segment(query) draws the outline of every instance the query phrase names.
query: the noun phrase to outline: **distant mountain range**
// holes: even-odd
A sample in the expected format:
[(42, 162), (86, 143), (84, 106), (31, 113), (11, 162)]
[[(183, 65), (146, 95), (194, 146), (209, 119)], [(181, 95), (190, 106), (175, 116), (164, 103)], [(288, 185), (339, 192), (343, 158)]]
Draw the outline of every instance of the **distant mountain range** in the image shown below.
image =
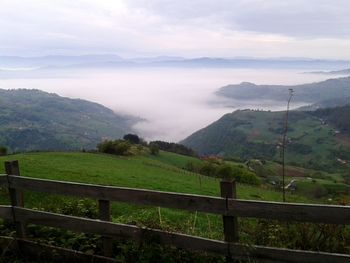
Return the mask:
[(119, 115), (115, 113), (111, 110), (99, 104), (79, 99), (71, 99), (37, 90), (0, 90), (0, 146), (6, 146), (12, 151), (59, 150), (81, 150), (82, 148), (89, 149), (95, 148), (97, 143), (106, 138), (114, 139), (122, 137), (126, 133), (132, 131), (131, 127), (137, 120), (136, 118)]
[(325, 81), (298, 85), (258, 85), (248, 82), (243, 82), (239, 84), (232, 85), (228, 85), (219, 89), (216, 93), (218, 95), (229, 99), (240, 100), (274, 100), (279, 101), (281, 100), (286, 101), (289, 95), (289, 89), (294, 89), (294, 94), (293, 101), (299, 102), (312, 103), (340, 98), (346, 98), (350, 97), (350, 77), (343, 77), (345, 78), (329, 79)]
[(32, 68), (36, 69), (59, 68), (81, 68), (92, 67), (90, 68), (139, 67), (160, 67), (203, 68), (268, 68), (279, 69), (283, 68), (290, 69), (337, 69), (346, 67), (350, 67), (350, 61), (342, 60), (327, 60), (299, 58), (219, 58), (209, 57), (187, 58), (172, 56), (165, 56), (138, 58), (123, 58), (117, 55), (94, 55), (72, 56), (52, 56), (30, 57), (6, 56), (0, 56), (0, 69), (15, 69)]
[(350, 69), (344, 69), (342, 70), (326, 71), (319, 71), (307, 72), (305, 73), (316, 74), (333, 75), (350, 75)]

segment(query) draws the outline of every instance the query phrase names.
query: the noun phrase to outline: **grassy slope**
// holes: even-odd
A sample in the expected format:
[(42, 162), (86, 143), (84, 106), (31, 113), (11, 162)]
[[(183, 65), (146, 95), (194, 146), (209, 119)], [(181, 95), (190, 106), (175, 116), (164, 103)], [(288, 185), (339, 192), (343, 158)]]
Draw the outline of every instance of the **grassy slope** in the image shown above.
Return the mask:
[[(202, 176), (200, 181), (198, 175), (188, 173), (168, 163), (172, 163), (181, 167), (187, 160), (192, 158), (170, 153), (161, 152), (159, 156), (143, 156), (121, 157), (101, 154), (81, 153), (33, 153), (13, 155), (0, 158), (1, 163), (7, 160), (19, 160), (21, 172), (23, 176), (62, 180), (107, 185), (141, 188), (218, 196), (219, 192), (219, 183), (216, 179)], [(190, 213), (162, 208), (160, 215), (158, 209), (153, 207), (143, 207), (118, 203), (112, 205), (113, 221), (127, 223), (134, 222), (138, 224), (175, 230), (208, 237), (221, 238), (222, 227), (220, 216), (198, 214)], [(41, 209), (50, 210), (53, 206), (65, 205), (71, 198), (35, 193), (26, 193), (25, 198), (26, 207), (36, 207)], [(243, 185), (238, 185), (238, 197), (244, 199), (273, 200), (277, 201), (281, 199), (281, 193), (258, 187)], [(307, 202), (307, 199), (296, 195), (290, 195), (287, 200), (295, 202)], [(2, 202), (6, 202), (7, 193), (2, 190), (1, 195)], [(193, 229), (194, 219), (196, 227)]]
[[(219, 182), (213, 178), (201, 176), (202, 185), (199, 184), (199, 178), (168, 163), (172, 162), (179, 166), (185, 163), (186, 160), (193, 160), (193, 157), (182, 156), (171, 153), (162, 152), (158, 157), (141, 156), (121, 157), (102, 154), (80, 153), (32, 153), (13, 155), (4, 157), (0, 157), (0, 162), (14, 159), (19, 160), (22, 175), (32, 177), (80, 182), (128, 187), (143, 188), (166, 191), (212, 195), (219, 195)], [(251, 198), (251, 194), (259, 195), (265, 200), (278, 200), (280, 194), (274, 191), (268, 191), (265, 189), (244, 185), (238, 185), (238, 197), (247, 199)], [(4, 172), (2, 167), (0, 172)]]
[[(253, 158), (260, 154), (265, 159), (269, 159), (280, 160), (280, 152), (276, 148), (276, 144), (280, 141), (283, 127), (283, 121), (285, 116), (285, 112), (251, 111), (238, 111), (224, 116), (219, 120), (185, 139), (183, 143), (201, 153), (217, 154), (221, 154), (228, 157), (232, 156), (235, 157)], [(288, 133), (288, 137), (293, 141), (288, 146), (286, 159), (288, 163), (293, 164), (303, 165), (310, 168), (325, 169), (342, 169), (346, 167), (337, 162), (334, 152), (342, 149), (343, 152), (350, 152), (350, 148), (343, 145), (336, 139), (334, 128), (328, 125), (323, 124), (319, 119), (302, 112), (291, 112), (289, 122), (290, 131)], [(295, 148), (302, 146), (308, 148), (307, 152), (299, 151)], [(271, 147), (271, 151), (267, 153), (262, 153), (262, 150), (268, 146)], [(241, 140), (236, 140), (237, 134), (241, 136)]]

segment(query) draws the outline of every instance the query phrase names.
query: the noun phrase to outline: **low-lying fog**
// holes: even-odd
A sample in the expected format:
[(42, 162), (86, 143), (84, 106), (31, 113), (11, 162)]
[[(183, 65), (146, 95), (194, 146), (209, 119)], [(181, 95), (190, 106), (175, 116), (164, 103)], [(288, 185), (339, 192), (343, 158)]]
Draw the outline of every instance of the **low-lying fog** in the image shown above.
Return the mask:
[[(0, 88), (7, 89), (21, 88), (38, 89), (73, 98), (80, 98), (100, 103), (120, 113), (133, 115), (146, 120), (136, 124), (134, 128), (145, 138), (149, 140), (158, 139), (170, 141), (178, 141), (185, 138), (193, 132), (209, 124), (225, 114), (239, 108), (269, 109), (273, 110), (284, 109), (287, 102), (273, 102), (259, 101), (258, 97), (256, 102), (238, 102), (230, 108), (225, 106), (226, 104), (213, 94), (221, 87), (230, 84), (235, 84), (245, 81), (253, 82), (257, 84), (298, 84), (323, 80), (328, 76), (308, 74), (300, 74), (301, 70), (258, 70), (234, 69), (153, 69), (98, 69), (62, 70), (46, 73), (33, 76), (6, 78), (0, 76)], [(300, 106), (292, 102), (292, 107)]]

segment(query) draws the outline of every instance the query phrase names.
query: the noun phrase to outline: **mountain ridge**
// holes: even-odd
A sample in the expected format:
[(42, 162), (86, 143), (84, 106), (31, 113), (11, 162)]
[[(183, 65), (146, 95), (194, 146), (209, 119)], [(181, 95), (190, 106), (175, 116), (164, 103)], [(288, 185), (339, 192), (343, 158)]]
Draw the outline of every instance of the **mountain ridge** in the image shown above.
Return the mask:
[(103, 54), (99, 55), (82, 55), (78, 56), (60, 55), (54, 55), (26, 57), (14, 56), (0, 56), (0, 67), (36, 67), (40, 68), (53, 67), (82, 67), (92, 67), (97, 66), (104, 67), (106, 64), (110, 66), (114, 63), (116, 67), (194, 67), (223, 68), (278, 68), (301, 69), (318, 69), (322, 70), (327, 69), (335, 70), (346, 67), (350, 67), (350, 61), (344, 60), (311, 59), (303, 58), (265, 58), (243, 57), (228, 58), (222, 57), (201, 57), (187, 58), (176, 56), (163, 56), (147, 57), (125, 58), (119, 56), (115, 54)]
[(283, 100), (287, 101), (289, 94), (289, 89), (293, 89), (294, 91), (293, 101), (311, 103), (315, 103), (320, 101), (338, 98), (350, 97), (350, 77), (345, 77), (341, 78), (334, 78), (323, 81), (304, 84), (296, 85), (259, 85), (249, 82), (243, 82), (239, 84), (235, 84), (227, 85), (219, 89), (216, 93), (218, 95), (228, 99), (241, 100), (253, 100), (257, 98), (262, 99), (274, 100), (278, 101)]

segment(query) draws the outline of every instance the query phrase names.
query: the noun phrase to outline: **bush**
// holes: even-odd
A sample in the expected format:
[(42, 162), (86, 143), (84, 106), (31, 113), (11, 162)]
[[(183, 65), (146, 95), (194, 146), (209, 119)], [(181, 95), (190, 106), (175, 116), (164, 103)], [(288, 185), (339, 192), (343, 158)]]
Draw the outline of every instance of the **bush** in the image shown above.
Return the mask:
[(283, 247), (286, 248), (306, 250), (321, 251), (337, 253), (349, 253), (349, 247), (348, 245), (350, 237), (350, 231), (345, 225), (302, 223), (293, 223), (289, 222), (283, 223), (277, 221), (265, 220), (259, 220), (253, 224), (246, 221), (241, 226), (252, 238), (251, 242), (257, 245)]
[(231, 165), (224, 164), (219, 166), (216, 172), (217, 177), (228, 179), (233, 177), (233, 169)]
[(157, 145), (153, 144), (149, 146), (150, 152), (152, 155), (158, 155), (159, 153), (159, 147)]
[(255, 185), (260, 185), (261, 182), (258, 176), (252, 172), (248, 170), (245, 166), (241, 165), (234, 165), (228, 164), (223, 161), (219, 162), (215, 160), (211, 160), (209, 161), (205, 161), (199, 164), (191, 162), (187, 162), (184, 168), (189, 171), (202, 174), (206, 176), (222, 178), (229, 179), (234, 179), (238, 182)]
[(203, 175), (214, 177), (215, 177), (217, 173), (216, 174), (216, 169), (217, 169), (216, 165), (211, 162), (204, 162), (199, 168), (198, 172)]
[(128, 153), (129, 148), (130, 150), (131, 145), (128, 141), (120, 140), (111, 141), (107, 140), (97, 145), (99, 146), (97, 146), (99, 152), (118, 155), (127, 155)]
[(5, 156), (7, 153), (7, 148), (2, 146), (0, 146), (0, 156)]
[(181, 144), (175, 143), (171, 143), (163, 141), (153, 141), (148, 144), (150, 145), (156, 145), (160, 150), (177, 153), (179, 154), (191, 156), (197, 156), (197, 155), (194, 150), (185, 146)]

